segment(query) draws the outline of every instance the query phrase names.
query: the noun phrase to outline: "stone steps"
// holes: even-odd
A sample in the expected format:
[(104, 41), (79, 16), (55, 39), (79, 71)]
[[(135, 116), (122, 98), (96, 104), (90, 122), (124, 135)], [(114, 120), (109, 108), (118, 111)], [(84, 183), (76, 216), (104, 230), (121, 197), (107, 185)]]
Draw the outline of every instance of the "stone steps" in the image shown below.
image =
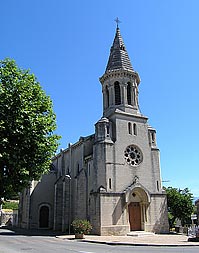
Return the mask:
[(138, 236), (136, 237), (141, 236), (151, 236), (155, 235), (155, 234), (151, 232), (141, 231), (132, 231), (128, 233), (127, 232), (127, 236)]

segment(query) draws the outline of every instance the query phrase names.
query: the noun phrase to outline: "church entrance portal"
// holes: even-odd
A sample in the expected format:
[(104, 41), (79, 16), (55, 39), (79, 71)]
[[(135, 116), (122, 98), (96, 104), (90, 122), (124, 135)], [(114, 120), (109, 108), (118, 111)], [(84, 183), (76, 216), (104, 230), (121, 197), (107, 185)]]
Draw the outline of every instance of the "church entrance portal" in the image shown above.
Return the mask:
[(141, 230), (141, 210), (140, 203), (138, 202), (131, 202), (128, 207), (129, 213), (130, 230), (132, 231), (136, 231)]
[(39, 227), (42, 228), (48, 228), (49, 226), (49, 207), (47, 206), (43, 206), (40, 208), (39, 219)]

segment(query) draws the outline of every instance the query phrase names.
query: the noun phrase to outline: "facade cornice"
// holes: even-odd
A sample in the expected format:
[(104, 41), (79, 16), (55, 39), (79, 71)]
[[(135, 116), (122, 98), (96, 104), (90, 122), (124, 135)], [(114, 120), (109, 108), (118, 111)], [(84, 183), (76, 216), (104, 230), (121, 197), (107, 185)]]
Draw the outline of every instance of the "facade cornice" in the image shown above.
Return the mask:
[(135, 71), (128, 70), (122, 69), (118, 69), (114, 70), (109, 70), (105, 72), (103, 76), (99, 78), (100, 82), (103, 84), (107, 79), (112, 78), (124, 77), (135, 78), (137, 82), (137, 86), (138, 84), (139, 86), (140, 80), (139, 74)]
[(148, 120), (148, 117), (141, 114), (134, 114), (126, 112), (116, 109), (117, 110), (115, 110), (111, 113), (109, 114), (108, 118), (112, 118), (110, 117), (113, 116), (115, 114), (119, 114), (125, 116), (133, 117), (139, 119), (137, 118), (142, 119), (146, 121)]
[(112, 196), (120, 196), (124, 195), (124, 192), (108, 192), (104, 191), (98, 192), (100, 191), (96, 191), (94, 192), (90, 192), (90, 195), (97, 195)]

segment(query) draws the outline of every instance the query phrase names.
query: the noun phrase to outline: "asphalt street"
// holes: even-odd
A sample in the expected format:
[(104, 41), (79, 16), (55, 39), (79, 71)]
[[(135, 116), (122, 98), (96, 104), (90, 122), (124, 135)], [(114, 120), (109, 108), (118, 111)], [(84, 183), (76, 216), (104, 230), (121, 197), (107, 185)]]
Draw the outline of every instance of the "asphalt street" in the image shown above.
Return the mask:
[(122, 253), (153, 253), (168, 253), (166, 252), (175, 253), (194, 253), (199, 252), (199, 247), (190, 246), (188, 247), (163, 247), (139, 246), (111, 245), (85, 242), (78, 240), (70, 239), (72, 240), (56, 238), (53, 234), (45, 235), (37, 234), (36, 233), (30, 234), (20, 234), (14, 231), (6, 229), (0, 229), (0, 253), (17, 253), (21, 252), (34, 253), (49, 253), (53, 252), (64, 253)]

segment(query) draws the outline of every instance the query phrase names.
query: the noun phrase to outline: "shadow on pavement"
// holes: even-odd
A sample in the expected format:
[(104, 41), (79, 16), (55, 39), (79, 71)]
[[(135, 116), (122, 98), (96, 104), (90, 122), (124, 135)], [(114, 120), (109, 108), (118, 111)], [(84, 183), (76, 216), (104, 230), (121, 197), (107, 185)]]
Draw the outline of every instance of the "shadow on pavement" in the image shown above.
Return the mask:
[[(63, 233), (59, 231), (55, 231), (46, 229), (30, 229), (32, 230), (25, 229), (9, 226), (0, 226), (0, 235), (7, 235), (12, 236), (16, 235), (31, 236), (49, 236), (53, 237), (61, 235), (63, 235)], [(64, 234), (66, 234), (65, 232)]]

